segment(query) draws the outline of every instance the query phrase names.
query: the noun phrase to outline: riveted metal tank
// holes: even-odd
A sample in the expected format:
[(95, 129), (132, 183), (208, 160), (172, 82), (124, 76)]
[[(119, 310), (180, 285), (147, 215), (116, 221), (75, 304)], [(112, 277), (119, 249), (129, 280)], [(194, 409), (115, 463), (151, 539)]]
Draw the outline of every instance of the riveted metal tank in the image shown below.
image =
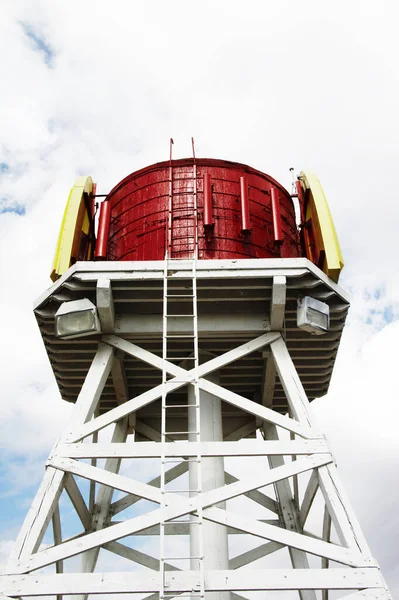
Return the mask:
[(222, 160), (191, 158), (158, 163), (135, 172), (124, 179), (109, 193), (106, 200), (110, 214), (107, 250), (104, 258), (117, 261), (130, 260), (163, 260), (166, 254), (172, 258), (187, 258), (192, 256), (196, 241), (198, 242), (198, 258), (207, 259), (263, 258), (294, 258), (302, 255), (299, 240), (293, 203), (290, 194), (271, 177), (246, 165)]

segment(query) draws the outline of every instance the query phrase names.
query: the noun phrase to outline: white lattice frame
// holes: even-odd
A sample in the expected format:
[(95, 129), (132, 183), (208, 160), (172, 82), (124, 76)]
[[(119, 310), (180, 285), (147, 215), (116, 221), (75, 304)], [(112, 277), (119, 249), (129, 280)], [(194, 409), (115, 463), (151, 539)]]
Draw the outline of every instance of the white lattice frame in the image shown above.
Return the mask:
[[(266, 425), (286, 429), (300, 438), (288, 441), (279, 440), (202, 443), (201, 456), (269, 456), (274, 467), (269, 471), (230, 484), (189, 499), (174, 497), (162, 518), (168, 519), (193, 513), (199, 505), (207, 509), (203, 515), (207, 519), (266, 540), (261, 546), (232, 560), (231, 569), (238, 568), (283, 546), (322, 557), (325, 565), (330, 560), (352, 567), (340, 569), (290, 569), (260, 571), (248, 570), (213, 571), (206, 574), (205, 583), (207, 591), (294, 590), (343, 589), (364, 590), (362, 597), (390, 599), (377, 565), (370, 556), (369, 550), (337, 477), (333, 458), (323, 436), (313, 427), (307, 398), (281, 335), (273, 332), (263, 335), (201, 365), (199, 385), (202, 389), (255, 416)], [(114, 464), (127, 456), (160, 456), (155, 444), (138, 443), (128, 447), (122, 442), (126, 433), (119, 430), (128, 416), (161, 396), (163, 390), (158, 386), (120, 405), (101, 416), (92, 418), (103, 388), (115, 360), (115, 349), (140, 359), (159, 369), (163, 366), (158, 356), (114, 335), (105, 335), (93, 360), (66, 431), (51, 453), (44, 478), (15, 545), (6, 574), (0, 578), (0, 588), (5, 596), (16, 597), (20, 596), (133, 592), (156, 594), (159, 589), (159, 580), (156, 575), (119, 573), (98, 575), (94, 573), (62, 574), (62, 560), (84, 552), (97, 552), (102, 547), (153, 569), (158, 567), (154, 558), (124, 546), (118, 539), (159, 526), (161, 515), (159, 509), (60, 543), (57, 511), (59, 497), (65, 487), (85, 528), (88, 524), (89, 512), (73, 478), (74, 473), (110, 488), (124, 491), (131, 497), (143, 498), (160, 503), (159, 491), (153, 485), (145, 484), (111, 472), (78, 462), (77, 457), (105, 457)], [(262, 494), (258, 489), (272, 483), (278, 486), (288, 478), (307, 471), (317, 475), (317, 483), (323, 494), (329, 514), (341, 540), (341, 546), (216, 507), (219, 503), (243, 494)], [(293, 418), (281, 415), (207, 380), (206, 375), (236, 360), (269, 345)], [(186, 571), (168, 573), (170, 590), (177, 593), (195, 589), (197, 573)], [(166, 361), (165, 368), (174, 377), (167, 383), (172, 390), (191, 383), (193, 372)], [(82, 444), (78, 442), (113, 423), (116, 433), (111, 444)], [(55, 525), (55, 546), (38, 552), (47, 525), (52, 518)], [(312, 474), (309, 492), (305, 495), (299, 514), (304, 523), (316, 481)], [(58, 574), (26, 576), (31, 572), (51, 564), (57, 565)], [(281, 457), (285, 454), (298, 457), (296, 461), (283, 464)], [(167, 445), (167, 455), (175, 456), (178, 451), (172, 443)], [(107, 497), (104, 510), (107, 514), (111, 506), (112, 494)], [(186, 443), (184, 449), (185, 456), (197, 453)], [(88, 560), (85, 568), (94, 569), (95, 560)]]

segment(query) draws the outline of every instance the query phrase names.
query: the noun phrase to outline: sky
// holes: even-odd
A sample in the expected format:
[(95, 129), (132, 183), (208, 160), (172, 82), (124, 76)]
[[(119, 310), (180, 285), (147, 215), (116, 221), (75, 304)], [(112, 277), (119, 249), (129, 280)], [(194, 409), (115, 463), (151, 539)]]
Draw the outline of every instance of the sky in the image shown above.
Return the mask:
[(170, 136), (174, 137), (175, 158), (191, 155), (190, 140), (194, 135), (197, 156), (227, 159), (246, 163), (269, 174), (290, 189), (290, 169), (316, 171), (325, 190), (346, 261), (340, 284), (351, 296), (351, 307), (328, 396), (313, 401), (313, 413), (329, 438), (343, 480), (365, 534), (391, 588), (399, 594), (399, 563), (396, 543), (399, 535), (398, 369), (399, 316), (398, 229), (399, 218), (398, 149), (399, 137), (398, 4), (390, 0), (337, 0), (333, 2), (283, 0), (211, 1), (148, 0), (144, 2), (102, 1), (2, 0), (0, 8), (1, 89), (0, 100), (0, 196), (1, 356), (0, 423), (0, 564), (4, 562), (41, 478), (46, 458), (71, 410), (60, 399), (32, 311), (33, 302), (50, 284), (49, 274), (60, 223), (69, 189), (78, 175), (92, 175), (99, 193), (106, 193), (126, 175), (142, 167), (168, 158)]

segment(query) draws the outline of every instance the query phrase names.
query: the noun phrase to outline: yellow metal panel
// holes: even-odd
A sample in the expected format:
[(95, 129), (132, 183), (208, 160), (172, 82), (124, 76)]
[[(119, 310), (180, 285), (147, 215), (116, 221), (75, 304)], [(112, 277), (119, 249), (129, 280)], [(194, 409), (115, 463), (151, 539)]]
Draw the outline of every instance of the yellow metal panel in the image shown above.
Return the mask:
[(305, 218), (306, 222), (311, 221), (313, 231), (318, 251), (324, 253), (324, 259), (323, 264), (319, 265), (326, 274), (333, 279), (336, 283), (344, 266), (343, 258), (334, 224), (323, 189), (317, 176), (310, 172), (300, 172), (300, 180), (305, 190), (308, 190), (308, 194)]
[(84, 200), (84, 193), (91, 194), (93, 187), (93, 183), (91, 177), (87, 176), (82, 176), (77, 178), (74, 185), (70, 191), (62, 221), (54, 258), (52, 271), (50, 277), (54, 281), (70, 268), (72, 259), (76, 258), (79, 248), (80, 240), (83, 233), (88, 233), (89, 229), (89, 218)]

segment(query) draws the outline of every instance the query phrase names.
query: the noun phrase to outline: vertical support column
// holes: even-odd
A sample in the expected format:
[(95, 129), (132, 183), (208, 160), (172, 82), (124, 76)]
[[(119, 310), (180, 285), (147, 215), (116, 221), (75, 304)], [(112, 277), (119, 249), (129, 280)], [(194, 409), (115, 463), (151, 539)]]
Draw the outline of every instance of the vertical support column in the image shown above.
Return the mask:
[[(204, 520), (203, 525), (192, 525), (190, 533), (190, 555), (199, 556), (199, 527), (203, 527), (204, 552), (205, 570), (229, 570), (229, 565), (227, 528), (221, 525)], [(221, 399), (201, 390), (200, 395), (200, 423), (201, 441), (223, 441)], [(224, 469), (224, 459), (220, 457), (201, 458), (202, 486), (202, 492), (221, 487), (225, 484)], [(198, 470), (196, 462), (192, 462), (189, 466), (189, 473), (190, 489), (198, 489)], [(194, 406), (188, 406), (188, 430), (193, 431), (196, 427), (196, 411)], [(207, 593), (208, 600), (230, 600), (230, 592)], [(190, 386), (188, 393), (188, 405), (195, 405), (194, 387)], [(217, 371), (209, 379), (218, 384), (220, 379)], [(192, 560), (191, 569), (198, 569), (198, 561)], [(196, 441), (192, 433), (190, 441)]]
[[(94, 510), (91, 515), (92, 519), (91, 526), (92, 531), (97, 531), (102, 529), (108, 525), (111, 517), (110, 510), (114, 490), (111, 486), (100, 485), (95, 503)], [(100, 547), (96, 547), (82, 554), (81, 572), (86, 573), (90, 573), (94, 572), (98, 559), (100, 551)], [(128, 435), (128, 418), (126, 417), (115, 424), (111, 443), (125, 443)], [(121, 458), (107, 458), (105, 465), (104, 470), (111, 473), (118, 473), (121, 462)], [(71, 600), (87, 600), (87, 594), (72, 596)]]
[[(281, 518), (286, 528), (287, 529), (299, 533), (303, 533), (300, 523), (299, 515), (291, 490), (288, 480), (285, 479), (274, 484), (277, 498), (279, 502)], [(306, 553), (290, 546), (289, 551), (290, 557), (293, 568), (309, 569), (309, 562)], [(263, 428), (265, 439), (274, 440), (279, 440), (277, 428), (274, 424), (268, 424), (264, 423)], [(277, 468), (285, 464), (284, 456), (268, 456), (270, 468)], [(311, 590), (299, 590), (300, 600), (316, 600), (317, 598), (315, 591)]]
[[(23, 524), (9, 559), (8, 568), (12, 569), (15, 563), (22, 560), (28, 560), (31, 555), (38, 550), (48, 525), (56, 508), (64, 486), (65, 475), (63, 471), (47, 466), (42, 482)], [(99, 342), (97, 351), (83, 384), (66, 430), (59, 441), (68, 441), (68, 436), (91, 418), (96, 408), (112, 365), (114, 349)]]

